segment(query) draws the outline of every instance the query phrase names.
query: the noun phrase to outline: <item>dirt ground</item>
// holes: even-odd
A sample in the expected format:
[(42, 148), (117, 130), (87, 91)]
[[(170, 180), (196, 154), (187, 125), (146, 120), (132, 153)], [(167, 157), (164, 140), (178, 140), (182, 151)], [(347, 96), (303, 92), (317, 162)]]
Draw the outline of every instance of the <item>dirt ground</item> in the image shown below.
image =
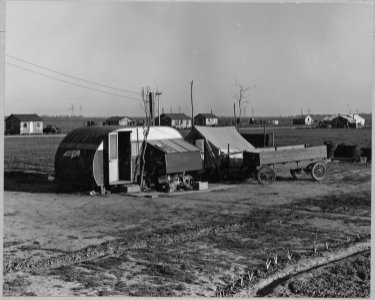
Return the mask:
[(349, 298), (370, 297), (370, 251), (365, 252), (344, 260), (333, 263), (321, 268), (307, 272), (295, 278), (290, 279), (276, 287), (274, 291), (270, 292), (267, 296), (272, 297), (305, 297), (314, 298), (318, 297), (329, 298)]
[[(260, 185), (255, 181), (233, 184), (227, 189), (204, 193), (163, 195), (156, 198), (136, 197), (120, 194), (108, 196), (91, 196), (87, 193), (67, 194), (52, 193), (54, 186), (48, 183), (6, 182), (4, 196), (4, 277), (3, 290), (5, 296), (65, 296), (84, 295), (101, 296), (112, 295), (135, 296), (199, 296), (236, 295), (235, 291), (224, 294), (239, 278), (246, 278), (253, 272), (255, 281), (265, 277), (273, 270), (307, 257), (317, 255), (329, 245), (329, 252), (344, 248), (358, 241), (370, 239), (371, 166), (351, 163), (329, 163), (326, 181), (314, 183), (308, 175), (293, 181), (287, 171), (278, 170), (278, 179), (273, 185)], [(271, 291), (270, 296), (305, 296), (340, 297), (340, 285), (343, 281), (328, 275), (334, 272), (341, 274), (355, 272), (355, 279), (364, 281), (356, 294), (351, 290), (346, 295), (363, 296), (369, 294), (369, 256), (364, 254), (359, 258), (355, 258), (311, 272), (312, 276), (304, 274)], [(279, 262), (267, 269), (266, 260), (273, 261), (276, 254)], [(311, 294), (300, 294), (306, 284), (312, 287)], [(246, 289), (252, 282), (246, 282), (240, 287)], [(322, 286), (323, 281), (328, 281), (329, 286)]]

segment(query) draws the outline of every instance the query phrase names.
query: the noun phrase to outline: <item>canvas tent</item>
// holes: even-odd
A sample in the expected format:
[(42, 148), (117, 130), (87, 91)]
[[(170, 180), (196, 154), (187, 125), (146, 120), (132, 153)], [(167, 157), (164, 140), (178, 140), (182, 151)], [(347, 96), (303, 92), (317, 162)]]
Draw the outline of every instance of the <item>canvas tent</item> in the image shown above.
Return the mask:
[(197, 146), (201, 150), (201, 154), (204, 161), (204, 169), (211, 169), (220, 168), (223, 156), (229, 155), (231, 158), (242, 159), (243, 155), (243, 151), (254, 151), (255, 147), (245, 140), (234, 127), (213, 127), (195, 126), (185, 138), (185, 140)]
[[(139, 173), (139, 166), (136, 171), (138, 171), (135, 175), (136, 159), (141, 150), (144, 134), (143, 127), (118, 127), (106, 126), (104, 127), (87, 127), (74, 130), (66, 135), (59, 145), (55, 157), (55, 173), (57, 181), (63, 185), (90, 188), (98, 186), (106, 186), (127, 184), (133, 182), (135, 178)], [(172, 156), (179, 156), (174, 160), (187, 161), (191, 161), (191, 164), (180, 165), (183, 171), (197, 170), (201, 168), (200, 154), (199, 149), (186, 143), (178, 131), (169, 127), (150, 127), (148, 138), (149, 152), (159, 144), (178, 145), (166, 150), (161, 148), (163, 154), (162, 158), (164, 162), (173, 161)], [(166, 170), (178, 171), (178, 167)]]

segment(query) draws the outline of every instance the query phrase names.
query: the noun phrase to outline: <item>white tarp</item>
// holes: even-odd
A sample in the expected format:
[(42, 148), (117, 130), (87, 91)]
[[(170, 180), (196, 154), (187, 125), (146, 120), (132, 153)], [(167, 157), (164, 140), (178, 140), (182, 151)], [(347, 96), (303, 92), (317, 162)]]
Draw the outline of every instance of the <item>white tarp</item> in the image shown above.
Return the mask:
[(213, 127), (195, 126), (194, 128), (208, 141), (223, 154), (228, 154), (228, 144), (229, 146), (229, 153), (238, 152), (242, 152), (246, 150), (249, 151), (254, 151), (255, 147), (248, 142), (238, 132), (234, 127)]

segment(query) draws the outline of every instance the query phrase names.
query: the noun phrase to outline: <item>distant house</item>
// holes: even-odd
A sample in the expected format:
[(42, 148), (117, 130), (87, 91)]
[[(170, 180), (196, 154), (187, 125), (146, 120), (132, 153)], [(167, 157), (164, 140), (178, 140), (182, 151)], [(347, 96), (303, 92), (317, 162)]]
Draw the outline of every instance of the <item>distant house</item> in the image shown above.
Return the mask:
[(332, 119), (332, 127), (339, 128), (361, 128), (365, 127), (365, 119), (356, 114), (352, 115), (343, 115), (339, 114), (338, 116)]
[(23, 135), (30, 134), (43, 134), (43, 119), (36, 114), (12, 114), (5, 119), (5, 134), (19, 134)]
[(365, 126), (365, 119), (357, 114), (353, 114), (353, 118), (355, 119), (356, 123), (356, 128), (364, 128)]
[(115, 117), (111, 117), (105, 120), (104, 124), (108, 126), (131, 126), (135, 125), (135, 121), (132, 119), (128, 117), (122, 116), (113, 116)]
[(294, 118), (293, 121), (293, 125), (309, 125), (309, 126), (313, 125), (313, 120), (311, 116), (310, 115), (306, 115), (308, 116), (304, 116), (299, 118)]
[[(160, 122), (161, 126), (169, 126), (174, 127), (178, 129), (187, 129), (192, 127), (192, 125), (191, 118), (186, 115), (182, 113), (165, 113), (160, 115)], [(155, 124), (158, 125), (158, 118), (155, 118)]]
[(318, 126), (319, 124), (319, 127), (331, 128), (332, 126), (332, 120), (336, 117), (334, 116), (326, 116), (324, 117), (320, 120)]
[(200, 126), (217, 126), (218, 124), (218, 117), (215, 115), (211, 113), (200, 113), (194, 117), (194, 124)]

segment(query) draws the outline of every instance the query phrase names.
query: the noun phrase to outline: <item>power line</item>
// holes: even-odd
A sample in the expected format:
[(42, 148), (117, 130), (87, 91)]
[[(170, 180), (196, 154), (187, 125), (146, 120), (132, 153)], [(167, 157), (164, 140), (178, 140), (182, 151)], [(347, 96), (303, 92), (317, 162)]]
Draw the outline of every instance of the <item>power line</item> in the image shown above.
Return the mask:
[(6, 54), (6, 56), (14, 59), (28, 64), (45, 70), (74, 79), (93, 84), (103, 87), (125, 92), (134, 94), (139, 95), (140, 95), (140, 93), (124, 89), (122, 89), (106, 85), (93, 81), (92, 81), (75, 76), (71, 75), (61, 72), (48, 68), (38, 64), (33, 63), (29, 61), (16, 57), (12, 55)]
[(79, 87), (98, 92), (105, 94), (122, 98), (125, 98), (130, 100), (141, 101), (140, 99), (135, 98), (114, 93), (108, 92), (90, 87), (89, 87), (75, 83), (62, 79), (45, 74), (26, 68), (7, 62), (5, 63), (7, 64), (17, 68), (42, 76), (69, 84)]

